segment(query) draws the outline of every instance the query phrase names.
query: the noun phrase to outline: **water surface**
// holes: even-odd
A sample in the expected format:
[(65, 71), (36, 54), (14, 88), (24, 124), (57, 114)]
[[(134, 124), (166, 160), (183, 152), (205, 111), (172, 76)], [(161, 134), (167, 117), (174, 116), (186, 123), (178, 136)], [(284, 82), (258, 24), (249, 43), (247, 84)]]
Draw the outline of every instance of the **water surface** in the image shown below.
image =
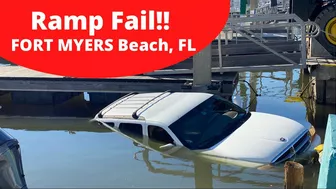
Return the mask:
[[(8, 112), (12, 115), (20, 106), (21, 112), (28, 109), (35, 110), (33, 106), (6, 104), (0, 112), (3, 116), (0, 120), (1, 126), (19, 140), (22, 148), (23, 161), (27, 182), (29, 188), (118, 188), (122, 187), (127, 188), (133, 187), (152, 188), (156, 187), (169, 188), (174, 187), (183, 188), (283, 188), (283, 167), (271, 170), (259, 170), (230, 165), (224, 165), (212, 164), (193, 159), (187, 160), (166, 157), (157, 152), (150, 151), (137, 146), (131, 141), (112, 131), (89, 122), (90, 117), (80, 116), (82, 118), (43, 118), (11, 117)], [(299, 70), (284, 72), (271, 72), (241, 73), (241, 78), (250, 82), (260, 96), (256, 97), (245, 82), (239, 83), (236, 93), (241, 99), (243, 106), (252, 111), (271, 113), (291, 118), (303, 124), (314, 124), (318, 129), (318, 133), (323, 137), (326, 118), (327, 113), (336, 113), (334, 108), (320, 105), (311, 110), (302, 99), (296, 97), (302, 86), (303, 79)], [(64, 112), (70, 112), (67, 107), (71, 107), (71, 114), (89, 115), (94, 115), (83, 100), (78, 98), (62, 105)], [(316, 188), (317, 177), (319, 166), (315, 165), (305, 166), (306, 187)], [(44, 107), (38, 106), (41, 112), (46, 112), (45, 108), (49, 111), (59, 107)], [(319, 113), (311, 114), (319, 108)]]

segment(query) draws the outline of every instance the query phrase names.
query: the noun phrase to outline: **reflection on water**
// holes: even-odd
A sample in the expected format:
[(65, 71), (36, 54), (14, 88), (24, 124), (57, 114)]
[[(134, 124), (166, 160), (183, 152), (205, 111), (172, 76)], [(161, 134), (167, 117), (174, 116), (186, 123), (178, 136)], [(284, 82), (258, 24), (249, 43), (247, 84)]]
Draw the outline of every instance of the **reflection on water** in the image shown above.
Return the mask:
[[(115, 187), (148, 187), (152, 188), (156, 187), (221, 188), (231, 188), (235, 187), (246, 188), (283, 188), (283, 168), (279, 167), (269, 170), (261, 170), (246, 168), (225, 164), (216, 164), (203, 161), (195, 157), (188, 158), (174, 157), (169, 157), (136, 144), (120, 135), (89, 121), (90, 118), (63, 118), (51, 119), (14, 117), (8, 117), (9, 113), (15, 110), (10, 104), (6, 104), (7, 112), (0, 110), (0, 114), (5, 116), (0, 119), (1, 126), (19, 140), (22, 147), (22, 153), (27, 182), (30, 188), (61, 187), (80, 187), (93, 188), (104, 187), (108, 188)], [(318, 106), (324, 113), (319, 112), (317, 106), (313, 107), (306, 108), (307, 102), (297, 97), (304, 79), (298, 70), (283, 72), (273, 72), (241, 73), (241, 79), (247, 80), (261, 96), (256, 97), (247, 84), (242, 82), (238, 85), (236, 93), (241, 99), (242, 106), (252, 111), (273, 113), (291, 118), (303, 124), (313, 124), (318, 128), (317, 132), (323, 136), (325, 126), (323, 117), (326, 113), (334, 113), (335, 109), (328, 109), (323, 106)], [(306, 187), (316, 187), (318, 165), (310, 165), (305, 167)], [(70, 106), (72, 111), (84, 112), (88, 110), (86, 102), (77, 99), (73, 100), (62, 105), (66, 109)], [(12, 105), (21, 108), (26, 107), (22, 105)], [(316, 112), (312, 117), (311, 112)]]
[[(227, 164), (215, 164), (201, 160), (195, 156), (186, 160), (168, 157), (163, 155), (159, 156), (146, 148), (144, 148), (137, 152), (134, 158), (145, 163), (148, 169), (151, 173), (177, 176), (194, 180), (194, 186), (195, 188), (230, 187), (266, 187), (273, 186), (275, 182), (273, 181), (281, 181), (283, 172), (275, 169), (271, 171), (262, 171), (254, 169), (235, 166)], [(226, 186), (222, 186), (224, 182)]]

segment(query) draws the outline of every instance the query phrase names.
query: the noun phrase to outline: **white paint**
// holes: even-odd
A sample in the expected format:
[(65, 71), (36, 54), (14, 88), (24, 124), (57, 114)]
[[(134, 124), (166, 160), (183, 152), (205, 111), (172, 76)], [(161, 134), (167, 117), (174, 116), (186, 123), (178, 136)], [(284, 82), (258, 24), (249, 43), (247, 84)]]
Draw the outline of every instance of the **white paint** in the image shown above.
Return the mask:
[[(227, 138), (213, 147), (208, 151), (203, 152), (210, 155), (218, 155), (222, 157), (227, 157), (235, 159), (265, 163), (269, 163), (282, 151), (290, 144), (294, 142), (297, 137), (308, 130), (300, 124), (287, 118), (269, 114), (252, 112), (252, 117), (239, 128), (231, 135)], [(287, 142), (280, 142), (281, 137), (287, 138)]]

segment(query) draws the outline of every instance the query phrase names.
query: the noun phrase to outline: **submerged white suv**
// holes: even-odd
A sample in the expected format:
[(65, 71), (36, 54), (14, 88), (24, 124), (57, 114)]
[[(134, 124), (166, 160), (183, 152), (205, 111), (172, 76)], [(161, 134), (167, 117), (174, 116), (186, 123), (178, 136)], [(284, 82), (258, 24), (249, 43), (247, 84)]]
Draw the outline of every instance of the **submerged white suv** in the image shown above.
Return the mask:
[(316, 146), (321, 143), (320, 137), (314, 133), (310, 132), (314, 127), (308, 128), (293, 120), (275, 115), (255, 112), (248, 112), (231, 102), (218, 96), (206, 93), (182, 92), (165, 92), (161, 93), (132, 93), (121, 98), (106, 107), (97, 114), (94, 119), (109, 128), (124, 135), (135, 141), (153, 148), (147, 141), (152, 139), (159, 142), (161, 146), (154, 147), (155, 150), (164, 151), (169, 154), (177, 151), (182, 147), (208, 160), (233, 163), (245, 166), (254, 167), (270, 164), (272, 165), (281, 163), (299, 155), (312, 152)]

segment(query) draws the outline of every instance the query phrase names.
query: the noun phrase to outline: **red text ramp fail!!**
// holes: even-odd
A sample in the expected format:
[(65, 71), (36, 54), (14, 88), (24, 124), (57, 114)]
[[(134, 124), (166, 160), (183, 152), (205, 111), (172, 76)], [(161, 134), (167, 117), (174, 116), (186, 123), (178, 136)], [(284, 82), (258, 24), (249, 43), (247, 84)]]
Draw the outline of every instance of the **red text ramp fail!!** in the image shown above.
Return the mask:
[(224, 27), (229, 16), (230, 0), (195, 1), (187, 0), (171, 0), (167, 1), (149, 0), (127, 0), (123, 1), (105, 0), (84, 1), (80, 0), (60, 0), (56, 1), (34, 0), (30, 1), (16, 0), (2, 1), (0, 15), (1, 26), (0, 43), (0, 56), (14, 63), (37, 71), (64, 76), (87, 78), (100, 78), (130, 76), (150, 72), (154, 70), (162, 69), (178, 63), (199, 52), (213, 41)]

